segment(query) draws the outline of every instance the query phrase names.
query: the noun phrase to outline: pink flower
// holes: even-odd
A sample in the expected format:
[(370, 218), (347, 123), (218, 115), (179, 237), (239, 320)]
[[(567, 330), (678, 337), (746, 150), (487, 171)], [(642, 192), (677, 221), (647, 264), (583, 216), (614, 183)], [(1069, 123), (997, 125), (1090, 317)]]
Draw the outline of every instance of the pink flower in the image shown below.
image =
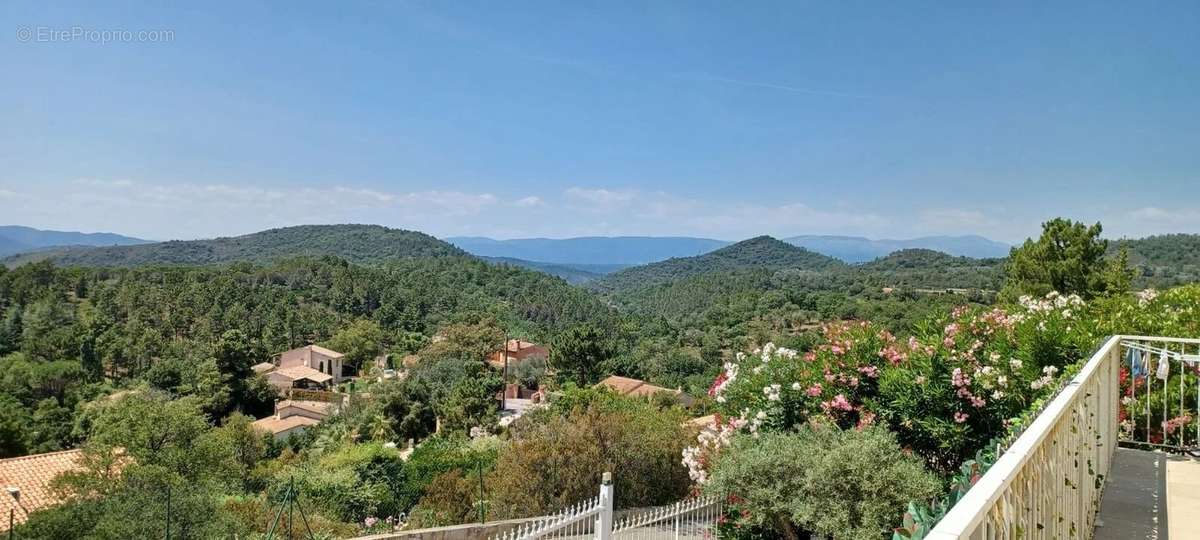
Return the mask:
[(863, 374), (870, 378), (874, 378), (878, 377), (879, 371), (876, 366), (869, 365), (865, 366), (859, 367), (858, 371)]
[(822, 385), (818, 383), (811, 385), (807, 390), (806, 393), (809, 397), (816, 397), (820, 396), (823, 390)]
[(956, 387), (963, 387), (970, 384), (970, 378), (963, 373), (962, 369), (956, 367), (952, 373), (952, 385)]
[(968, 414), (960, 412), (956, 412), (954, 415), (954, 421), (957, 423), (963, 423), (969, 418)]
[(854, 408), (843, 394), (837, 394), (830, 403), (830, 407), (837, 410), (850, 411)]

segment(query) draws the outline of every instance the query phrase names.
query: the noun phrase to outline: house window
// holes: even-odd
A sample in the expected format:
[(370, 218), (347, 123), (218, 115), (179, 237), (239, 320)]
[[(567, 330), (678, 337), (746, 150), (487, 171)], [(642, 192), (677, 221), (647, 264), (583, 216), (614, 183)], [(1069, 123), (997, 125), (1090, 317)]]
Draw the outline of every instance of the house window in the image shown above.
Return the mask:
[(325, 372), (325, 365), (323, 361), (321, 361), (319, 365), (319, 371), (324, 372)]

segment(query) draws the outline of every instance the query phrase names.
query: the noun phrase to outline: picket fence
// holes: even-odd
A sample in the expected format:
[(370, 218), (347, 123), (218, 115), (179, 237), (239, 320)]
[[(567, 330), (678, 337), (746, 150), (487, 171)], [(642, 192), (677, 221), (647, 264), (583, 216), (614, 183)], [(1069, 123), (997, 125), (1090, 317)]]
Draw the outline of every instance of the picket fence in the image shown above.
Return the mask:
[(536, 539), (609, 540), (617, 539), (640, 540), (709, 540), (716, 537), (714, 529), (723, 511), (722, 499), (711, 496), (690, 498), (669, 505), (633, 511), (614, 521), (614, 492), (611, 473), (604, 473), (598, 496), (571, 506), (555, 514), (538, 518), (490, 539), (493, 540), (532, 540)]

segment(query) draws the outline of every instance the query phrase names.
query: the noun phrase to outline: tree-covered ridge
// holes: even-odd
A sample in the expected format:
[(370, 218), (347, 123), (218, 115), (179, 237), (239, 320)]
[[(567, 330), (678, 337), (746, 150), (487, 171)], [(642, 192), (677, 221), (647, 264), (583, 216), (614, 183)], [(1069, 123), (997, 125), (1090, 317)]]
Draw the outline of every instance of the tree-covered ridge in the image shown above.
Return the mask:
[(844, 263), (836, 259), (795, 246), (768, 236), (758, 236), (699, 256), (670, 259), (656, 263), (620, 270), (590, 284), (597, 290), (613, 292), (668, 283), (701, 274), (756, 268), (775, 269), (791, 268), (805, 270), (824, 270), (845, 267)]
[(77, 357), (84, 346), (111, 370), (137, 372), (158, 358), (191, 344), (216, 342), (226, 331), (237, 330), (259, 342), (266, 351), (277, 352), (295, 346), (329, 339), (337, 330), (358, 319), (370, 319), (395, 338), (406, 332), (430, 335), (442, 325), (471, 315), (492, 317), (516, 333), (543, 340), (571, 324), (604, 319), (609, 310), (585, 292), (552, 277), (513, 267), (492, 265), (471, 257), (406, 259), (379, 266), (360, 266), (329, 257), (289, 259), (263, 266), (247, 263), (210, 267), (62, 268), (43, 262), (0, 272), (0, 309), (15, 328), (0, 330), (0, 354), (20, 350), (30, 357), (51, 360)]
[(269, 262), (280, 258), (329, 255), (360, 263), (377, 263), (397, 259), (421, 257), (462, 256), (466, 253), (447, 243), (423, 233), (374, 225), (347, 225), (307, 225), (272, 229), (241, 236), (200, 240), (172, 241), (138, 245), (101, 247), (74, 247), (15, 256), (5, 260), (10, 266), (30, 261), (49, 259), (61, 266), (126, 267), (161, 264), (172, 265), (197, 265), (236, 262)]
[(862, 271), (880, 276), (892, 287), (981, 289), (986, 290), (998, 290), (1002, 284), (1004, 259), (991, 258), (981, 259), (949, 255), (942, 252), (925, 249), (907, 249), (897, 251), (864, 264), (859, 267)]
[(1200, 234), (1170, 234), (1151, 236), (1139, 239), (1109, 241), (1109, 256), (1114, 255), (1123, 245), (1128, 249), (1130, 261), (1139, 271), (1138, 281), (1159, 286), (1166, 286), (1192, 282), (1200, 280)]
[(532, 261), (507, 257), (500, 257), (480, 256), (485, 260), (497, 264), (510, 265), (533, 270), (559, 277), (572, 284), (582, 284), (601, 277), (601, 273), (586, 270), (570, 265)]

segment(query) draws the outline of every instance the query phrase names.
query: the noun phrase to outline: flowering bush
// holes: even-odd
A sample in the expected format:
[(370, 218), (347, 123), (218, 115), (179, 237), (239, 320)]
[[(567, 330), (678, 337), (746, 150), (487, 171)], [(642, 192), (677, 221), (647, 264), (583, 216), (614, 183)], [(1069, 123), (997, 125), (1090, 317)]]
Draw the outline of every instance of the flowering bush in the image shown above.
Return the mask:
[(1080, 326), (1079, 312), (1086, 307), (1080, 297), (1051, 294), (1039, 299), (1025, 298), (1010, 310), (995, 308), (988, 310), (955, 309), (946, 319), (933, 321), (915, 336), (902, 340), (868, 322), (843, 322), (825, 326), (821, 341), (804, 353), (768, 344), (726, 364), (709, 391), (721, 410), (716, 424), (699, 435), (697, 445), (685, 450), (684, 461), (694, 481), (704, 483), (708, 477), (707, 465), (735, 433), (788, 430), (819, 417), (843, 428), (858, 428), (882, 421), (895, 432), (901, 444), (928, 461), (931, 468), (943, 474), (954, 470), (988, 441), (1003, 432), (1007, 420), (1018, 415), (1047, 390), (1063, 367), (1079, 357), (1073, 331)]
[(1080, 297), (1051, 294), (1042, 299), (1022, 298), (1020, 304), (1008, 310), (1000, 308), (980, 311), (957, 309), (921, 336), (909, 339), (908, 360), (885, 372), (881, 380), (879, 395), (873, 406), (896, 433), (901, 443), (923, 456), (934, 470), (944, 474), (955, 470), (990, 440), (1004, 432), (1010, 421), (1028, 408), (1032, 401), (1048, 392), (1064, 366), (1077, 360), (1081, 355), (1072, 340), (1072, 330), (1079, 325), (1077, 317), (1084, 304)]
[(708, 477), (707, 464), (729, 441), (734, 433), (745, 432), (753, 436), (762, 431), (781, 431), (806, 423), (811, 417), (822, 417), (843, 428), (874, 423), (874, 414), (863, 404), (876, 395), (882, 363), (904, 361), (893, 335), (868, 323), (857, 322), (828, 325), (824, 328), (823, 341), (804, 354), (769, 343), (747, 355), (739, 353), (734, 362), (727, 362), (709, 390), (719, 409), (715, 424), (698, 435), (698, 445), (684, 450), (684, 461), (694, 482), (705, 483)]

